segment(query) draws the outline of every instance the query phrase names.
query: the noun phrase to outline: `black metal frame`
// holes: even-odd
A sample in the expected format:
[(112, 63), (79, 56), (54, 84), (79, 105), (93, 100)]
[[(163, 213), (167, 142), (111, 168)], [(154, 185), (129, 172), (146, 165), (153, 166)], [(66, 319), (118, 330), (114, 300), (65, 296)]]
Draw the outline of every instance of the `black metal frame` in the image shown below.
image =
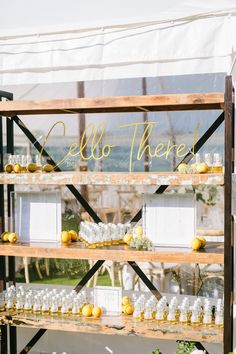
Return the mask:
[[(225, 262), (225, 288), (224, 292), (225, 298), (225, 308), (224, 319), (225, 323), (224, 338), (224, 354), (228, 354), (232, 349), (233, 343), (232, 301), (233, 281), (233, 257), (232, 228), (233, 222), (231, 208), (231, 192), (232, 174), (234, 166), (234, 158), (233, 154), (234, 140), (234, 122), (232, 93), (233, 89), (231, 77), (226, 77), (225, 106), (224, 111), (215, 121), (196, 143), (192, 149), (188, 152), (180, 163), (184, 162), (187, 163), (192, 159), (192, 153), (198, 151), (206, 142), (223, 122), (225, 119)], [(16, 123), (26, 136), (40, 153), (42, 146), (20, 119), (17, 115), (7, 120), (7, 152), (13, 153), (14, 149), (13, 130), (13, 123)], [(80, 193), (73, 185), (66, 185), (78, 201), (94, 220), (97, 223), (101, 221), (99, 217)], [(153, 294), (160, 300), (161, 294), (143, 272), (135, 261), (128, 261), (129, 264)], [(78, 284), (75, 289), (78, 293), (102, 265), (105, 260), (98, 260)], [(20, 353), (21, 354), (28, 353), (46, 331), (46, 329), (40, 329), (33, 337)], [(16, 328), (10, 326), (10, 354), (17, 354)], [(7, 354), (7, 337), (6, 326), (1, 326), (2, 333), (1, 350), (1, 354)], [(15, 282), (15, 257), (9, 257), (9, 281)], [(0, 155), (1, 161), (0, 166), (0, 170), (3, 171), (3, 162), (2, 119), (0, 116)], [(4, 267), (5, 257), (0, 257), (0, 265), (3, 264), (3, 270), (0, 274), (0, 278), (5, 284), (5, 279), (6, 273)], [(7, 190), (8, 198), (8, 216), (10, 219), (10, 192), (14, 190), (14, 186), (8, 186)], [(0, 91), (0, 99), (5, 98), (9, 100), (13, 100), (13, 95), (4, 91)], [(161, 195), (168, 187), (168, 185), (162, 185), (154, 192)], [(43, 155), (51, 164), (56, 164), (44, 148)], [(142, 216), (141, 209), (133, 218), (130, 222), (138, 222)], [(4, 206), (4, 194), (2, 186), (0, 188), (0, 206)], [(4, 208), (0, 213), (0, 221), (4, 219)], [(202, 349), (204, 348), (201, 343), (197, 343), (197, 347)], [(4, 230), (4, 221), (2, 221), (2, 230)], [(59, 166), (55, 170), (60, 171)]]

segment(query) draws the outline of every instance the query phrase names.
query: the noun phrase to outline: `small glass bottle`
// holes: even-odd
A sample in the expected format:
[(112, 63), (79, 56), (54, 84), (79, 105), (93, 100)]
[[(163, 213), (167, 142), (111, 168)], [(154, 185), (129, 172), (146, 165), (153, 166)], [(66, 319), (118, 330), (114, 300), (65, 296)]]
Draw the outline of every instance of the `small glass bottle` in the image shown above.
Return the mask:
[(213, 160), (213, 172), (216, 173), (221, 173), (223, 172), (222, 157), (219, 153), (214, 153)]
[(213, 172), (212, 156), (211, 153), (205, 153), (204, 157), (204, 161), (208, 166), (208, 171), (209, 173)]
[(34, 297), (33, 308), (33, 313), (38, 314), (42, 313), (41, 312), (41, 309), (40, 300), (38, 296), (37, 295)]
[(182, 324), (187, 324), (188, 322), (188, 311), (185, 309), (181, 309), (179, 318), (179, 322)]
[(42, 305), (42, 314), (46, 315), (49, 314), (49, 307), (48, 298), (45, 294), (45, 296), (43, 296)]

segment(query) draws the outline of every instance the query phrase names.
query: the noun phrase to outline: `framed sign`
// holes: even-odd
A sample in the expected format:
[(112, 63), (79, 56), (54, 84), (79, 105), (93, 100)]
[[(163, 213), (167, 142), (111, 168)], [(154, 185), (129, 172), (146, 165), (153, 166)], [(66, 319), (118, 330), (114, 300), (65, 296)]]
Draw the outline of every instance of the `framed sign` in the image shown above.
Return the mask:
[(191, 241), (196, 234), (196, 206), (194, 194), (182, 194), (176, 193), (174, 194), (156, 194), (152, 195), (148, 194), (144, 194), (143, 221), (143, 228), (146, 235), (152, 241), (155, 246), (161, 246), (190, 247)]
[(59, 193), (51, 192), (13, 192), (11, 196), (11, 204), (13, 219), (11, 229), (17, 232), (19, 236), (19, 240), (22, 242), (56, 242), (60, 241), (61, 225), (61, 198)]
[(117, 316), (122, 314), (122, 291), (121, 287), (98, 286), (94, 288), (94, 304), (95, 308), (97, 306), (102, 308), (104, 316), (105, 315), (113, 315), (111, 316), (117, 315)]

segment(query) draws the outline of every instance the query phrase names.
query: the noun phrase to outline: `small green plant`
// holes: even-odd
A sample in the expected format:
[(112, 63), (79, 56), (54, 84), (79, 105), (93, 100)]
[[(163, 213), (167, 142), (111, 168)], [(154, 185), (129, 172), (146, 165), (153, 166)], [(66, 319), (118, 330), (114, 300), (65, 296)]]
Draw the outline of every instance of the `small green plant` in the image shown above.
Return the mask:
[(191, 354), (192, 351), (196, 349), (197, 349), (195, 344), (194, 342), (182, 341), (178, 341), (178, 344), (177, 351), (174, 352), (174, 354)]
[(151, 352), (153, 353), (150, 354), (162, 354), (162, 352), (158, 349), (157, 349)]

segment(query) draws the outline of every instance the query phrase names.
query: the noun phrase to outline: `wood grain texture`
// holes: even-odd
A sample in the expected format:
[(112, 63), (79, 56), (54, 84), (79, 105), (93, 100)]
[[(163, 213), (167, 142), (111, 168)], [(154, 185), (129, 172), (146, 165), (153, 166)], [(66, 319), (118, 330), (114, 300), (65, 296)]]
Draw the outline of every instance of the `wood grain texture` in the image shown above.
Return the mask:
[(75, 316), (69, 315), (65, 316), (59, 315), (55, 317), (30, 314), (18, 314), (11, 313), (10, 316), (6, 313), (5, 320), (6, 323), (14, 326), (26, 328), (40, 328), (52, 330), (99, 334), (112, 335), (137, 336), (148, 338), (175, 340), (188, 340), (209, 343), (221, 343), (223, 336), (223, 329), (217, 327), (195, 326), (177, 324), (177, 325), (165, 323), (159, 324), (156, 320), (144, 321), (134, 320), (131, 316), (101, 317), (100, 319), (88, 318), (84, 318), (80, 316)]
[(84, 113), (134, 112), (153, 111), (164, 111), (193, 110), (223, 109), (224, 105), (224, 93), (211, 93), (174, 94), (167, 95), (148, 96), (128, 96), (106, 97), (67, 99), (44, 100), (24, 101), (10, 101), (0, 102), (0, 115), (10, 117), (16, 115), (63, 114)]
[(147, 251), (132, 249), (125, 245), (109, 246), (102, 248), (90, 249), (79, 242), (73, 243), (66, 245), (61, 244), (31, 243), (16, 243), (18, 244), (0, 243), (0, 255), (16, 256), (23, 257), (37, 257), (54, 258), (69, 259), (112, 260), (120, 262), (123, 261), (150, 262), (183, 263), (216, 264), (224, 264), (224, 258), (223, 251), (224, 247), (223, 243), (209, 242), (204, 250), (194, 251), (190, 248), (165, 248), (157, 247), (151, 251)]
[(196, 185), (224, 185), (224, 174), (220, 173), (204, 174), (181, 174), (177, 172), (134, 172), (130, 173), (120, 172), (79, 172), (55, 172), (47, 173), (43, 172), (27, 173), (18, 173), (20, 174), (12, 173), (9, 174), (5, 173), (0, 173), (0, 184), (43, 185), (64, 185), (68, 184), (79, 185), (157, 185), (187, 186)]

